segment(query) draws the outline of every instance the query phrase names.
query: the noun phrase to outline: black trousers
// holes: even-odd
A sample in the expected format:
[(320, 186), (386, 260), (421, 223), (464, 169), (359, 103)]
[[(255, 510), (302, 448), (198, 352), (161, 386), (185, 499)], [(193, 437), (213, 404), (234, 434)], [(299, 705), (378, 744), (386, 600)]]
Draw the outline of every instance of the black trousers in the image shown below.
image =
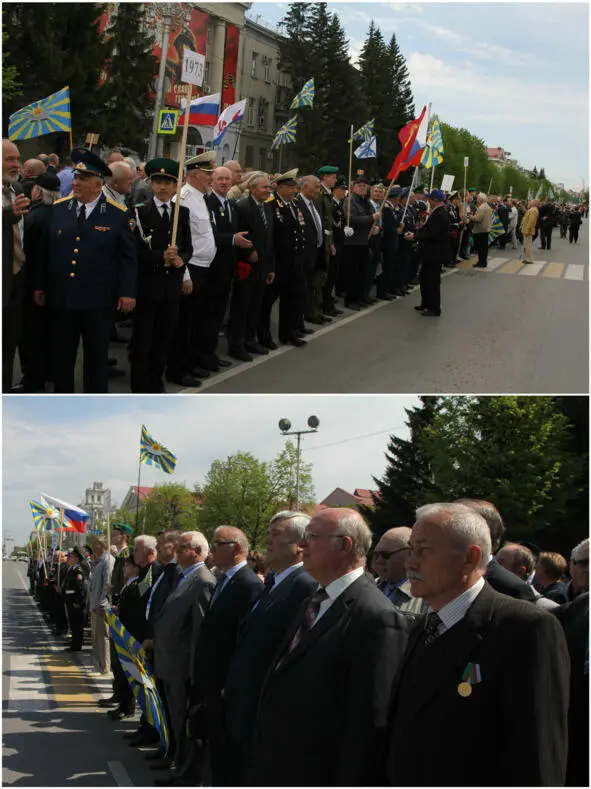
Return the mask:
[(441, 296), (440, 292), (441, 280), (441, 268), (442, 264), (440, 260), (423, 260), (420, 273), (420, 282), (421, 304), (423, 308), (439, 314), (441, 310)]
[(265, 287), (261, 308), (260, 324), (258, 330), (258, 338), (266, 340), (272, 337), (270, 325), (272, 308), (275, 301), (279, 298), (279, 317), (278, 336), (282, 341), (293, 337), (299, 329), (304, 309), (306, 294), (306, 283), (303, 270), (303, 261), (297, 259), (289, 262), (288, 268), (278, 272), (272, 284)]
[(483, 266), (487, 266), (488, 250), (488, 233), (477, 233), (473, 235), (474, 248), (478, 256), (478, 265)]
[(377, 281), (377, 294), (380, 298), (386, 294), (390, 294), (402, 284), (397, 278), (398, 238), (389, 238), (386, 244), (382, 250), (382, 272)]
[(81, 649), (83, 645), (84, 615), (84, 609), (82, 605), (78, 605), (78, 607), (68, 601), (66, 596), (66, 604), (69, 622), (72, 635), (72, 641), (71, 645), (73, 649)]
[(167, 377), (172, 378), (180, 378), (191, 373), (195, 366), (197, 334), (197, 317), (200, 286), (203, 280), (203, 273), (207, 270), (193, 265), (188, 265), (187, 269), (191, 277), (193, 288), (191, 295), (181, 295), (176, 328), (170, 347), (167, 368)]
[(470, 233), (469, 226), (464, 225), (463, 234), (462, 231), (462, 226), (460, 225), (459, 231), (460, 237), (458, 241), (458, 256), (463, 257), (467, 257), (467, 253), (469, 242), (470, 237)]
[(22, 325), (22, 315), (24, 292), (24, 274), (22, 270), (17, 274), (12, 276), (12, 280), (10, 294), (7, 302), (3, 309), (2, 334), (2, 392), (9, 392), (13, 384), (13, 373), (15, 353), (20, 340)]
[(58, 633), (66, 632), (68, 627), (64, 597), (63, 593), (60, 594), (56, 591), (54, 596), (52, 613), (55, 626)]
[(265, 281), (257, 273), (254, 277), (252, 270), (248, 277), (243, 280), (236, 278), (233, 283), (230, 310), (230, 314), (227, 335), (229, 348), (240, 347), (246, 342), (251, 342), (255, 341), (261, 318), (261, 311), (266, 285)]
[(346, 269), (346, 281), (347, 283), (345, 301), (352, 303), (359, 303), (363, 298), (363, 288), (368, 265), (369, 250), (369, 246), (344, 246), (344, 265)]
[(337, 254), (330, 256), (328, 264), (327, 278), (325, 284), (322, 289), (322, 307), (324, 312), (328, 312), (332, 311), (334, 306), (333, 297), (333, 292), (337, 283), (339, 272), (339, 259)]
[(130, 359), (131, 363), (131, 393), (162, 393), (164, 389), (163, 378), (178, 320), (180, 299), (180, 293), (178, 298), (156, 302), (148, 297), (138, 296), (135, 310)]
[(127, 711), (133, 712), (135, 708), (135, 698), (124, 671), (119, 660), (116, 650), (113, 649), (116, 656), (115, 661), (111, 660), (111, 666), (114, 676), (113, 689), (113, 693), (116, 697), (120, 707)]
[(54, 393), (75, 393), (75, 370), (78, 348), (81, 338), (83, 350), (83, 393), (103, 394), (108, 393), (108, 364), (109, 342), (113, 317), (113, 309), (74, 309), (52, 308), (50, 314), (52, 341), (52, 350), (54, 361)]
[(225, 271), (215, 268), (212, 266), (198, 273), (199, 281), (199, 287), (196, 296), (197, 304), (195, 342), (195, 361), (197, 365), (203, 361), (212, 361), (216, 354), (218, 342), (218, 336), (222, 327), (230, 294), (232, 275), (230, 267)]
[(35, 304), (33, 298), (33, 292), (31, 288), (25, 288), (22, 313), (22, 330), (18, 348), (21, 367), (23, 375), (22, 382), (28, 389), (43, 389), (46, 381), (53, 379), (51, 359), (52, 350), (49, 315), (48, 310)]
[(342, 241), (336, 245), (337, 271), (337, 279), (335, 289), (337, 295), (343, 295), (346, 290), (346, 271), (344, 263), (344, 245)]
[(576, 242), (578, 241), (579, 231), (579, 226), (575, 226), (577, 227), (570, 227), (569, 230), (569, 242)]
[(553, 225), (550, 223), (546, 224), (542, 224), (540, 231), (540, 238), (541, 248), (550, 250), (551, 248)]
[(322, 270), (325, 265), (325, 256), (324, 247), (323, 245), (318, 248), (314, 259), (308, 259), (304, 265), (304, 271), (306, 290), (304, 312), (307, 319), (317, 320), (322, 317), (323, 305), (323, 288), (327, 280), (326, 272)]
[(373, 287), (379, 262), (381, 258), (381, 251), (378, 244), (372, 242), (369, 247), (369, 251), (364, 268), (362, 292), (362, 299), (367, 300), (370, 298), (370, 294)]

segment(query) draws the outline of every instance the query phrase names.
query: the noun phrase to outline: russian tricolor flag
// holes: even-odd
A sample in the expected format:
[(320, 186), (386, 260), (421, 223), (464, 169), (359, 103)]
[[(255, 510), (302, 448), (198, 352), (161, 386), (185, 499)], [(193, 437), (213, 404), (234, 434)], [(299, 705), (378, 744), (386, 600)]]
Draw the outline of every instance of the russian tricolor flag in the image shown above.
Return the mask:
[(75, 505), (73, 505), (59, 499), (42, 494), (42, 501), (47, 503), (59, 510), (63, 510), (64, 514), (64, 528), (73, 529), (80, 533), (84, 533), (86, 524), (90, 515)]
[[(189, 126), (216, 126), (220, 110), (221, 93), (216, 93), (191, 100), (190, 104), (189, 121)], [(184, 118), (186, 103), (186, 99), (181, 99), (181, 112), (179, 120), (179, 124), (184, 124)]]
[(390, 180), (395, 180), (399, 173), (403, 172), (412, 166), (419, 166), (423, 151), (426, 146), (427, 135), (429, 120), (429, 114), (425, 105), (419, 118), (412, 121), (401, 129), (398, 136), (401, 144), (401, 149), (387, 177)]

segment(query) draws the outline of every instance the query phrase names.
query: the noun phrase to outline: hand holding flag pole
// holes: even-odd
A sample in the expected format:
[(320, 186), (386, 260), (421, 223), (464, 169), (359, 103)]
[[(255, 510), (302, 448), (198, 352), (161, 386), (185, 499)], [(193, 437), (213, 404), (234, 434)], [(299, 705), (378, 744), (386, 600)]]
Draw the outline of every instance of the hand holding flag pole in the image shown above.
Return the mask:
[(349, 190), (347, 212), (347, 224), (344, 230), (345, 236), (349, 238), (354, 235), (354, 230), (350, 226), (350, 219), (351, 207), (352, 193), (351, 189), (352, 171), (353, 147), (353, 137), (354, 127), (352, 123), (350, 130), (350, 145), (349, 168), (348, 188)]

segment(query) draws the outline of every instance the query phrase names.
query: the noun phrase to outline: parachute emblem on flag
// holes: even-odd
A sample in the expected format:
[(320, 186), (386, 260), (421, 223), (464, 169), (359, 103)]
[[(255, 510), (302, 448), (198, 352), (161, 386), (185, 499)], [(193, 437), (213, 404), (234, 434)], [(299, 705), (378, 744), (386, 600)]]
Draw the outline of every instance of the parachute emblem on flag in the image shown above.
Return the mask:
[(294, 98), (290, 106), (290, 109), (295, 109), (303, 107), (313, 107), (313, 102), (315, 91), (314, 78), (310, 78), (304, 85), (302, 89)]
[(145, 464), (154, 466), (169, 474), (173, 473), (176, 466), (176, 456), (168, 449), (153, 439), (144, 426), (142, 427), (140, 446), (140, 462)]
[(273, 150), (284, 144), (296, 142), (297, 122), (297, 116), (295, 116), (279, 129), (272, 143), (271, 148)]

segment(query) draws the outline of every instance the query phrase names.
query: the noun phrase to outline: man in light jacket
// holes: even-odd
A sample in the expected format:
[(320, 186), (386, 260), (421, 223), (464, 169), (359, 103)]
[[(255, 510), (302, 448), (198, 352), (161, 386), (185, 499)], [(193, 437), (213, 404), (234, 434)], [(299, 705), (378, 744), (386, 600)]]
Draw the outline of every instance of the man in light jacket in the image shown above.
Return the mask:
[(477, 209), (472, 220), (472, 233), (474, 244), (474, 248), (478, 255), (478, 260), (476, 267), (484, 268), (487, 267), (488, 248), (488, 235), (490, 231), (492, 223), (493, 210), (487, 201), (487, 195), (483, 193), (479, 193), (477, 200)]
[(96, 558), (90, 581), (90, 599), (91, 621), (92, 653), (93, 662), (98, 673), (103, 674), (110, 674), (110, 656), (108, 640), (108, 626), (105, 620), (104, 613), (109, 604), (107, 593), (111, 575), (115, 561), (108, 549), (107, 538), (103, 536), (96, 536), (93, 541), (93, 553)]
[(521, 230), (524, 240), (524, 263), (530, 264), (533, 263), (533, 249), (532, 244), (536, 229), (539, 214), (536, 200), (530, 200), (528, 210), (524, 216), (521, 225)]

